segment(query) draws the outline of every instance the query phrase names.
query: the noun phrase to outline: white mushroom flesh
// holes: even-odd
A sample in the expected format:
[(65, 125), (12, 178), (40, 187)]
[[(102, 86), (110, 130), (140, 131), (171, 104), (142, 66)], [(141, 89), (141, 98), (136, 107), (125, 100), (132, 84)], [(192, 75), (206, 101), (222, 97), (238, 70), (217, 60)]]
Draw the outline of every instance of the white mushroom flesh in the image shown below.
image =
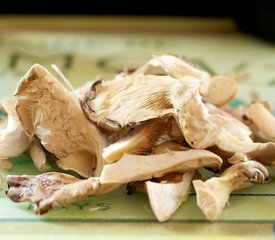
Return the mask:
[(17, 90), (15, 94), (18, 99), (16, 110), (22, 125), (26, 132), (32, 137), (37, 137), (46, 151), (54, 155), (56, 159), (56, 164), (61, 168), (73, 170), (85, 177), (94, 176), (99, 176), (104, 163), (101, 156), (102, 150), (106, 144), (104, 138), (94, 124), (88, 121), (82, 111), (78, 100), (69, 92), (45, 69), (36, 63), (21, 80), (18, 85)]
[(218, 156), (210, 151), (204, 150), (171, 151), (164, 153), (160, 154), (146, 155), (142, 155), (124, 154), (122, 158), (118, 161), (114, 163), (105, 165), (101, 174), (100, 179), (101, 183), (127, 183), (133, 181), (139, 181), (149, 179), (154, 177), (157, 178), (161, 177), (168, 173), (173, 172), (182, 172), (194, 170), (203, 167), (207, 167), (212, 168), (217, 170), (221, 167), (222, 163), (222, 159)]
[(102, 155), (106, 162), (111, 163), (120, 159), (124, 153), (140, 154), (144, 154), (150, 152), (154, 143), (156, 138), (160, 135), (164, 126), (164, 122), (157, 120), (151, 120), (138, 127), (131, 132), (125, 137), (103, 149)]
[(11, 97), (0, 100), (0, 112), (3, 112), (0, 116), (0, 159), (7, 159), (21, 154), (26, 151), (30, 144), (31, 138), (27, 136), (19, 120), (15, 110), (17, 99), (14, 97)]
[(238, 162), (227, 169), (222, 173), (220, 177), (213, 177), (208, 180), (204, 182), (200, 180), (194, 180), (193, 183), (197, 196), (197, 203), (208, 219), (212, 221), (217, 219), (220, 214), (228, 201), (231, 192), (241, 187), (245, 184), (250, 182), (254, 183), (263, 183), (265, 179), (268, 175), (266, 168), (261, 164), (255, 161), (246, 161), (242, 162)]
[(248, 116), (258, 128), (262, 133), (265, 139), (269, 141), (275, 141), (275, 128), (274, 130), (275, 122), (275, 118), (268, 108), (267, 109), (264, 103), (260, 101), (257, 101), (250, 104), (247, 109), (248, 115)]
[[(179, 101), (182, 106), (192, 98), (193, 94), (199, 87), (199, 80), (193, 77), (188, 76), (178, 79), (169, 76), (139, 75), (134, 78), (127, 76), (122, 76), (112, 81), (98, 82), (93, 85), (91, 94), (82, 100), (82, 107), (87, 116), (101, 127), (107, 129), (118, 130), (127, 126), (139, 124), (147, 120), (163, 117), (174, 113), (173, 105), (176, 105), (175, 100)], [(174, 98), (176, 94), (177, 99)]]
[(151, 207), (158, 221), (162, 222), (167, 221), (184, 201), (186, 201), (190, 192), (192, 178), (194, 174), (194, 171), (190, 171), (182, 174), (178, 174), (181, 180), (177, 182), (169, 181), (155, 182), (150, 180), (145, 182), (145, 186), (149, 199)]

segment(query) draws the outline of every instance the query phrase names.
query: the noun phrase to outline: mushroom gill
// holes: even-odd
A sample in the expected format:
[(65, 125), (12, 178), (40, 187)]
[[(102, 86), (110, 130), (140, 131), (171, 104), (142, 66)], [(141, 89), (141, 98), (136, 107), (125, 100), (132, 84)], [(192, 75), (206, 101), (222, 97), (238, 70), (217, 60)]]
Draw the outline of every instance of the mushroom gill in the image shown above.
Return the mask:
[(88, 118), (97, 123), (98, 126), (115, 131), (128, 126), (135, 126), (147, 120), (163, 117), (169, 115), (173, 115), (174, 111), (173, 106), (176, 101), (183, 105), (189, 101), (199, 86), (199, 80), (193, 77), (188, 76), (178, 79), (168, 76), (138, 75), (134, 77), (120, 74), (112, 81), (103, 81), (95, 82), (91, 88), (91, 92), (86, 97), (82, 99), (82, 107)]

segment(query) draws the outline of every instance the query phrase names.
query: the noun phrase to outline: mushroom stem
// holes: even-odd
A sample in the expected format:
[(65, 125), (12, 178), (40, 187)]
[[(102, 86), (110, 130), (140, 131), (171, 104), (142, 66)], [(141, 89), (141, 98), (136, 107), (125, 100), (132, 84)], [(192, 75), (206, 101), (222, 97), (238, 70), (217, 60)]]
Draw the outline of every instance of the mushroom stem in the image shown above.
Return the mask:
[(229, 102), (235, 95), (237, 92), (237, 86), (236, 82), (233, 78), (226, 76), (215, 76), (211, 78), (210, 79), (209, 84), (209, 88), (207, 93), (203, 95), (204, 101), (211, 103), (217, 106), (222, 106)]
[(128, 153), (137, 154), (145, 153), (150, 151), (156, 138), (161, 134), (164, 123), (160, 120), (151, 120), (138, 127), (125, 137), (103, 149), (102, 155), (106, 162), (111, 163), (116, 161), (120, 159), (124, 153)]
[(200, 180), (194, 180), (193, 183), (197, 196), (197, 203), (207, 218), (212, 221), (216, 220), (222, 211), (225, 205), (229, 198), (231, 192), (241, 187), (248, 186), (243, 184), (252, 183), (263, 183), (265, 179), (268, 175), (266, 168), (261, 164), (257, 162), (253, 161), (246, 161), (244, 162), (239, 162), (233, 165), (227, 169), (222, 173), (220, 177), (213, 177), (204, 182)]
[(266, 108), (265, 103), (264, 103), (260, 101), (255, 101), (249, 105), (247, 109), (248, 115), (248, 116), (258, 128), (260, 130), (261, 130), (265, 139), (271, 141), (275, 141), (275, 128), (274, 130), (275, 122), (275, 118), (270, 111)]
[(51, 168), (51, 166), (48, 161), (45, 152), (34, 142), (32, 142), (30, 146), (29, 153), (32, 160), (35, 166), (38, 170), (42, 172), (46, 172), (50, 170)]
[[(157, 217), (158, 221), (163, 222), (168, 220), (174, 213), (183, 202), (186, 201), (190, 192), (192, 178), (194, 174), (194, 170), (189, 172), (186, 172), (182, 174), (179, 173), (173, 178), (166, 181), (164, 180), (160, 182), (155, 182), (150, 180), (145, 182), (145, 187), (149, 198), (150, 204), (155, 216)], [(172, 181), (176, 178), (182, 179), (178, 181)]]

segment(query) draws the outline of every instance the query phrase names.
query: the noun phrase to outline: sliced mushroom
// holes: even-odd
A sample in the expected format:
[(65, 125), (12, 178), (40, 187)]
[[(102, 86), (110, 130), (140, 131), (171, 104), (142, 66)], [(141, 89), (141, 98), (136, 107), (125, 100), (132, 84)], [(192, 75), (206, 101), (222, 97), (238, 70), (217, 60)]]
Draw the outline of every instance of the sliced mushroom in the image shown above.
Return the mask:
[(46, 153), (52, 155), (52, 160), (55, 160), (57, 165), (64, 169), (69, 169), (75, 171), (84, 177), (95, 176), (99, 176), (104, 164), (101, 154), (103, 149), (106, 145), (105, 140), (95, 125), (88, 120), (83, 113), (79, 103), (72, 93), (68, 92), (47, 70), (40, 65), (35, 64), (20, 81), (15, 94), (18, 99), (16, 110), (22, 125), (25, 130), (31, 137), (39, 139)]
[(114, 163), (105, 165), (103, 169), (102, 173), (100, 177), (100, 182), (109, 184), (114, 183), (126, 183), (134, 181), (139, 181), (154, 178), (152, 177), (159, 178), (170, 172), (182, 172), (189, 171), (197, 169), (201, 167), (207, 167), (215, 169), (219, 169), (222, 164), (222, 159), (218, 156), (211, 152), (206, 150), (171, 151), (161, 154), (146, 155), (144, 156), (142, 155), (124, 154), (120, 160)]
[(273, 126), (275, 126), (275, 118), (271, 112), (270, 111), (271, 109), (266, 107), (266, 102), (260, 101), (255, 101), (250, 104), (247, 109), (248, 115), (248, 116), (262, 133), (261, 136), (265, 139), (269, 141), (275, 141), (275, 130)]
[(138, 69), (132, 74), (133, 76), (141, 74), (148, 75), (167, 75), (171, 76), (175, 78), (181, 78), (187, 76), (192, 76), (200, 80), (200, 93), (205, 95), (208, 91), (209, 85), (209, 81), (210, 77), (208, 73), (204, 71), (198, 69), (193, 66), (185, 60), (182, 58), (177, 57), (173, 55), (161, 55), (159, 56), (155, 56), (145, 64), (145, 65)]
[(134, 77), (128, 76), (120, 76), (112, 81), (95, 82), (91, 89), (91, 93), (82, 100), (82, 107), (88, 118), (97, 123), (100, 127), (114, 131), (129, 126), (135, 126), (147, 120), (158, 118), (168, 115), (172, 115), (174, 112), (173, 105), (180, 103), (182, 106), (189, 101), (199, 86), (199, 80), (193, 77), (187, 76), (180, 79), (176, 79), (169, 76), (139, 75)]
[(236, 119), (234, 120), (221, 110), (218, 111), (215, 107), (208, 104), (207, 106), (202, 102), (198, 93), (185, 105), (185, 107), (179, 110), (177, 116), (179, 124), (183, 132), (185, 138), (189, 145), (195, 148), (207, 148), (215, 145), (224, 151), (233, 152), (242, 152), (246, 153), (257, 149), (257, 145), (255, 145), (250, 137), (252, 131)]
[(46, 172), (50, 170), (51, 170), (51, 166), (44, 151), (34, 142), (32, 142), (30, 146), (29, 153), (32, 160), (35, 166), (38, 170), (42, 172)]
[[(220, 108), (217, 107), (212, 104), (208, 103), (206, 103), (205, 106), (209, 109), (209, 113), (212, 114), (219, 114), (228, 118), (228, 123), (225, 128), (230, 132), (236, 136), (241, 139), (246, 140), (252, 135), (252, 132), (250, 128), (242, 121), (237, 117)], [(248, 141), (251, 142), (251, 139)]]
[(225, 129), (222, 129), (222, 130), (219, 136), (219, 140), (215, 144), (221, 149), (225, 151), (233, 153), (237, 152), (248, 153), (248, 154), (255, 151), (258, 151), (262, 149), (266, 148), (267, 143), (263, 143), (253, 142), (252, 139), (248, 138), (247, 137), (244, 141), (243, 137), (241, 140), (238, 136), (235, 136), (231, 133)]
[(149, 198), (150, 204), (155, 216), (157, 217), (158, 221), (163, 222), (168, 220), (175, 212), (182, 203), (187, 200), (191, 187), (191, 182), (194, 174), (194, 170), (189, 172), (181, 173), (172, 173), (168, 174), (161, 178), (153, 179), (145, 181), (133, 182), (127, 185), (128, 190), (127, 194), (133, 194), (133, 193), (142, 191), (147, 193)]
[(237, 86), (236, 82), (233, 78), (226, 76), (215, 76), (211, 78), (210, 79), (209, 88), (206, 94), (203, 95), (204, 101), (211, 103), (217, 106), (222, 106), (226, 104), (234, 97), (237, 92)]
[[(145, 183), (146, 189), (149, 199), (151, 207), (154, 213), (158, 220), (158, 221), (162, 222), (167, 221), (183, 202), (186, 201), (190, 192), (192, 178), (194, 174), (194, 170), (190, 172), (187, 172), (182, 174), (178, 174), (171, 179), (167, 180), (168, 181), (162, 180), (161, 182), (147, 181)], [(177, 181), (176, 178), (181, 178), (181, 180)]]
[(151, 154), (156, 154), (169, 153), (171, 151), (184, 151), (192, 149), (188, 146), (182, 143), (180, 143), (176, 141), (167, 141), (160, 144), (155, 147)]
[(29, 200), (33, 202), (36, 206), (35, 211), (40, 214), (47, 212), (48, 210), (57, 206), (64, 205), (77, 201), (84, 197), (89, 196), (94, 194), (99, 187), (99, 183), (98, 178), (92, 178), (85, 180), (80, 181), (80, 180), (72, 176), (66, 174), (58, 173), (46, 173), (41, 175), (35, 176), (8, 176), (7, 180), (9, 188), (7, 192), (7, 196), (13, 201), (18, 202)]
[(175, 140), (179, 140), (183, 141), (184, 139), (183, 133), (182, 132), (175, 118), (173, 117), (169, 119), (166, 127), (167, 131), (167, 133), (171, 138)]
[(148, 153), (152, 148), (155, 140), (161, 133), (164, 126), (164, 122), (160, 120), (151, 120), (141, 125), (136, 128), (125, 137), (103, 149), (102, 155), (106, 162), (111, 163), (120, 159), (124, 153), (141, 154)]
[(187, 143), (193, 148), (203, 149), (215, 145), (219, 138), (222, 129), (228, 124), (229, 120), (228, 118), (219, 114), (210, 114), (209, 111), (202, 101), (200, 96), (198, 92), (196, 92), (191, 100), (184, 106), (179, 105), (175, 107), (177, 111), (176, 117), (184, 136)]
[(88, 179), (81, 180), (70, 175), (66, 174), (53, 172), (49, 172), (36, 176), (29, 176), (25, 175), (19, 176), (11, 175), (7, 177), (8, 188), (7, 195), (11, 200), (15, 202), (30, 201), (34, 203), (36, 207), (35, 210), (36, 213), (43, 214), (47, 212), (51, 209), (58, 206), (63, 206), (80, 200), (86, 197), (96, 195), (104, 194), (117, 188), (120, 185), (100, 185), (98, 177), (92, 177)]
[(228, 201), (231, 192), (245, 186), (248, 186), (247, 183), (263, 183), (265, 179), (268, 175), (266, 168), (261, 164), (255, 161), (245, 161), (243, 162), (239, 162), (233, 165), (223, 172), (220, 177), (213, 177), (204, 182), (200, 180), (194, 180), (193, 183), (197, 196), (197, 203), (207, 218), (212, 221), (216, 220), (222, 211)]
[(17, 116), (15, 109), (16, 104), (17, 100), (15, 97), (11, 97), (0, 100), (0, 112), (3, 112), (0, 116), (0, 160), (2, 160), (2, 165), (5, 161), (5, 166), (10, 165), (7, 161), (7, 159), (21, 154), (27, 150), (31, 141), (31, 138), (27, 136)]

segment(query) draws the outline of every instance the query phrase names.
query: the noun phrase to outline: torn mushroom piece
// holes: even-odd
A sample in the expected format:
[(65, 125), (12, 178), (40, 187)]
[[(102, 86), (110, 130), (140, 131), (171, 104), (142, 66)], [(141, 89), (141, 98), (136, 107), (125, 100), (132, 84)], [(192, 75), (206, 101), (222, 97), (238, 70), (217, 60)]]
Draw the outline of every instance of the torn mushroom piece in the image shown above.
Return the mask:
[(222, 106), (226, 104), (234, 97), (237, 92), (237, 86), (236, 82), (233, 78), (226, 76), (215, 76), (211, 78), (210, 79), (209, 88), (207, 93), (203, 95), (204, 102), (208, 102), (215, 105), (216, 106)]
[(8, 187), (7, 195), (11, 200), (15, 202), (30, 201), (35, 204), (35, 212), (39, 214), (43, 214), (47, 212), (51, 209), (58, 206), (63, 206), (80, 200), (86, 197), (95, 195), (99, 195), (104, 194), (117, 188), (120, 185), (100, 185), (98, 177), (92, 177), (87, 179), (81, 180), (77, 178), (70, 175), (61, 173), (54, 172), (50, 172), (35, 176), (30, 176), (24, 175), (20, 176), (10, 175), (7, 179)]
[(222, 211), (228, 201), (231, 192), (247, 185), (247, 183), (263, 183), (267, 177), (268, 173), (266, 169), (263, 165), (258, 162), (249, 160), (250, 161), (238, 162), (231, 166), (222, 173), (220, 177), (213, 177), (204, 182), (200, 180), (194, 180), (193, 184), (196, 191), (197, 199), (197, 203), (207, 218), (212, 221), (216, 220)]
[(192, 178), (194, 174), (194, 170), (189, 172), (181, 173), (174, 173), (168, 174), (161, 178), (148, 180), (146, 181), (131, 183), (128, 186), (128, 193), (132, 191), (145, 191), (148, 195), (151, 207), (153, 211), (155, 216), (157, 217), (158, 221), (162, 222), (167, 221), (184, 201), (186, 201), (190, 192)]
[(15, 94), (18, 99), (16, 110), (22, 125), (25, 130), (30, 136), (39, 140), (45, 151), (58, 166), (64, 169), (72, 170), (85, 177), (95, 176), (99, 176), (104, 164), (102, 157), (102, 150), (106, 145), (105, 140), (95, 125), (88, 120), (82, 110), (78, 101), (73, 94), (67, 91), (46, 69), (36, 63), (20, 81)]
[(98, 179), (79, 181), (80, 180), (70, 175), (59, 173), (47, 173), (37, 176), (28, 176), (24, 175), (20, 176), (9, 176), (7, 180), (9, 188), (7, 192), (7, 196), (12, 200), (16, 202), (20, 202), (28, 200), (32, 201), (36, 206), (36, 213), (42, 214), (48, 211), (48, 210), (57, 206), (69, 204), (82, 198), (91, 195), (96, 191), (99, 186), (99, 182)]
[(191, 76), (197, 79), (199, 79), (200, 83), (200, 93), (204, 95), (208, 93), (209, 87), (209, 81), (210, 77), (208, 73), (204, 71), (198, 69), (182, 58), (177, 57), (173, 55), (162, 55), (158, 56), (154, 56), (143, 66), (136, 70), (131, 76), (141, 75), (139, 74), (148, 75), (167, 75), (179, 79), (186, 76)]
[(192, 76), (200, 80), (200, 86), (199, 90), (205, 101), (213, 104), (217, 106), (222, 106), (229, 102), (235, 95), (237, 91), (237, 86), (236, 82), (233, 78), (226, 76), (218, 76), (210, 77), (208, 73), (196, 68), (189, 63), (185, 60), (181, 58), (171, 55), (161, 55), (159, 56), (155, 56), (150, 60), (143, 66), (135, 71), (132, 75), (134, 76), (139, 74), (150, 75), (166, 75), (171, 76), (175, 78), (181, 78), (185, 76)]
[(103, 149), (102, 155), (106, 162), (111, 163), (120, 159), (124, 153), (141, 154), (149, 153), (152, 149), (155, 139), (162, 133), (164, 126), (165, 128), (165, 123), (159, 119), (154, 120), (150, 120), (132, 130), (127, 136), (114, 143)]
[(156, 154), (169, 153), (171, 151), (186, 151), (191, 149), (188, 145), (181, 142), (181, 143), (179, 142), (170, 140), (162, 143), (154, 147), (153, 152), (152, 150), (151, 154)]
[(176, 112), (175, 116), (181, 129), (185, 139), (188, 144), (193, 148), (200, 149), (204, 149), (213, 146), (219, 140), (219, 136), (223, 128), (230, 122), (228, 118), (220, 114), (210, 114), (208, 109), (202, 101), (201, 97), (198, 91), (193, 95), (191, 100), (183, 106), (177, 100), (177, 96), (173, 102)]
[(173, 151), (171, 150), (162, 154), (142, 155), (124, 154), (120, 160), (114, 163), (105, 165), (103, 169), (102, 173), (100, 177), (100, 182), (104, 184), (108, 184), (119, 183), (121, 184), (130, 182), (137, 181), (145, 180), (153, 178), (159, 178), (169, 173), (174, 172), (184, 172), (193, 170), (197, 169), (201, 167), (208, 167), (214, 169), (220, 169), (222, 163), (222, 159), (218, 156), (210, 151), (204, 150), (197, 150), (177, 151)]
[(257, 127), (261, 132), (261, 136), (266, 140), (274, 142), (275, 140), (275, 128), (274, 130), (275, 122), (275, 118), (271, 112), (270, 106), (267, 103), (263, 101), (253, 101), (247, 108), (247, 116)]
[(172, 117), (168, 119), (167, 126), (166, 125), (167, 134), (174, 140), (179, 140), (183, 141), (185, 140), (182, 132), (175, 118), (173, 117)]
[(40, 147), (36, 142), (32, 142), (29, 149), (29, 154), (35, 166), (38, 170), (42, 172), (46, 172), (51, 170), (51, 166), (48, 160), (45, 152), (42, 147), (42, 146)]
[[(130, 76), (119, 75), (112, 81), (103, 81), (97, 82), (92, 86), (90, 94), (83, 99), (82, 100), (82, 107), (88, 118), (97, 123), (97, 125), (105, 129), (115, 131), (128, 126), (135, 126), (145, 121), (162, 117), (174, 114), (173, 104), (173, 100), (181, 103), (181, 107), (190, 100), (195, 92), (199, 87), (199, 80), (193, 77), (188, 76), (178, 79), (169, 76), (139, 75), (134, 77)], [(175, 97), (171, 98), (172, 92)]]
[(185, 138), (189, 145), (194, 148), (207, 148), (215, 145), (222, 150), (233, 153), (236, 152), (240, 152), (247, 153), (255, 150), (259, 147), (258, 143), (254, 143), (250, 137), (251, 133), (250, 129), (236, 119), (234, 120), (221, 110), (217, 110), (213, 105), (205, 105), (202, 101), (198, 92), (185, 106), (184, 108), (176, 107), (178, 110), (176, 116)]
[(1, 165), (6, 169), (10, 169), (12, 166), (11, 162), (7, 160), (12, 157), (17, 156), (21, 154), (26, 151), (30, 144), (31, 138), (27, 136), (18, 118), (16, 113), (15, 108), (17, 101), (16, 97), (11, 97), (0, 100), (0, 113), (1, 111), (0, 118), (0, 163), (1, 161), (0, 167), (1, 169)]

